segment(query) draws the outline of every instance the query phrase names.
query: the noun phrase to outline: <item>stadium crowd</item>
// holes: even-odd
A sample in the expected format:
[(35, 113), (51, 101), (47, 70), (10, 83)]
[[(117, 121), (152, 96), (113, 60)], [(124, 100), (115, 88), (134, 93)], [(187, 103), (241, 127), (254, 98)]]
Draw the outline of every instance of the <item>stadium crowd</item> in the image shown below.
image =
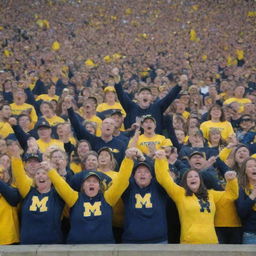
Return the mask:
[(9, 0), (0, 2), (0, 41), (1, 45), (0, 78), (0, 245), (21, 244), (71, 244), (124, 243), (256, 244), (256, 44), (256, 2), (251, 0), (193, 0), (118, 0), (55, 0), (15, 1)]

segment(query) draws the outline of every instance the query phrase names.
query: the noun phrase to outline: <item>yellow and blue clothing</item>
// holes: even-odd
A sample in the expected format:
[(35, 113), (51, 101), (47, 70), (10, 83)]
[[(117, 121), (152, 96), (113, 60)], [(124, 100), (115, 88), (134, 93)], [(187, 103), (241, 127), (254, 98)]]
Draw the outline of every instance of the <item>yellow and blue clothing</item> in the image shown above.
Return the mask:
[(129, 186), (124, 193), (122, 197), (124, 204), (125, 208), (124, 227), (124, 232), (122, 238), (123, 243), (144, 243), (142, 244), (159, 243), (164, 242), (168, 240), (167, 233), (167, 221), (166, 212), (167, 196), (165, 192), (160, 185), (156, 181), (154, 177), (148, 186), (144, 188), (140, 188), (136, 183), (133, 176), (130, 180)]
[(98, 151), (103, 147), (108, 147), (111, 149), (114, 156), (116, 160), (119, 165), (123, 159), (126, 148), (126, 146), (123, 142), (118, 139), (114, 137), (109, 141), (105, 141), (100, 137), (98, 137), (89, 133), (83, 126), (80, 122), (72, 108), (69, 108), (68, 111), (69, 118), (78, 140), (80, 140), (85, 139), (89, 141), (91, 145), (93, 150), (97, 152)]
[(59, 97), (58, 95), (50, 96), (47, 94), (40, 94), (40, 95), (36, 97), (36, 101), (42, 100), (43, 101), (49, 101), (56, 100), (58, 103)]
[(20, 200), (20, 196), (17, 189), (11, 186), (7, 185), (7, 184), (0, 180), (0, 231), (1, 229), (0, 236), (0, 245), (6, 245), (20, 242), (19, 237), (19, 224), (18, 211), (17, 206)]
[(99, 104), (96, 109), (97, 112), (102, 113), (104, 114), (104, 112), (106, 117), (107, 113), (109, 113), (110, 114), (109, 110), (120, 110), (123, 116), (125, 117), (126, 115), (126, 113), (122, 106), (119, 102), (115, 102), (115, 104), (111, 105), (108, 104), (104, 102), (104, 103)]
[(221, 133), (221, 137), (225, 140), (227, 140), (230, 136), (234, 134), (234, 131), (232, 126), (230, 122), (226, 121), (220, 122), (214, 122), (210, 120), (203, 122), (200, 126), (200, 128), (203, 134), (204, 138), (207, 138), (205, 139), (209, 140), (209, 136), (210, 130), (214, 128), (214, 129), (218, 129)]
[(117, 83), (119, 84), (115, 84), (115, 89), (119, 100), (127, 115), (124, 121), (124, 125), (126, 129), (131, 128), (132, 124), (136, 122), (136, 117), (143, 117), (141, 116), (150, 114), (155, 118), (157, 127), (156, 128), (156, 133), (158, 134), (162, 134), (163, 126), (163, 114), (171, 103), (173, 102), (176, 97), (177, 99), (178, 93), (182, 90), (181, 86), (177, 85), (171, 89), (169, 93), (163, 98), (151, 104), (148, 108), (144, 109), (142, 108), (134, 102), (130, 98), (124, 91), (121, 83)]
[(17, 116), (23, 113), (24, 112), (28, 113), (30, 117), (32, 125), (31, 129), (33, 128), (36, 123), (38, 119), (38, 117), (36, 113), (35, 109), (32, 105), (25, 103), (21, 104), (23, 105), (18, 105), (14, 103), (10, 104), (12, 115)]
[(62, 141), (55, 139), (50, 139), (50, 141), (48, 142), (43, 141), (42, 139), (38, 139), (37, 142), (40, 152), (44, 153), (46, 151), (48, 147), (53, 146), (53, 145), (59, 147), (60, 149), (64, 150), (64, 143)]
[(191, 196), (187, 196), (184, 188), (179, 186), (175, 184), (171, 177), (169, 173), (168, 162), (166, 159), (155, 159), (155, 167), (156, 177), (159, 182), (164, 188), (168, 194), (174, 201), (178, 209), (181, 225), (181, 235), (180, 242), (190, 244), (218, 244), (218, 239), (215, 230), (214, 223), (214, 219), (216, 211), (216, 206), (224, 197), (233, 199), (235, 200), (238, 195), (238, 184), (237, 179), (228, 182), (226, 187), (226, 191), (220, 191), (208, 190), (208, 201), (204, 201), (200, 199), (194, 194)]
[(64, 206), (64, 202), (53, 187), (48, 193), (39, 193), (35, 187), (31, 186), (31, 183), (27, 177), (21, 159), (17, 158), (12, 158), (12, 169), (14, 178), (16, 182), (17, 187), (23, 199), (21, 210), (21, 229), (20, 238), (21, 244), (57, 244), (63, 242), (61, 227), (61, 218)]
[[(148, 155), (150, 152), (149, 147), (152, 145), (154, 145), (157, 151), (163, 147), (172, 146), (172, 144), (171, 140), (162, 135), (156, 134), (154, 136), (150, 137), (148, 137), (144, 134), (140, 135), (137, 142), (136, 147), (143, 152), (143, 153)], [(133, 140), (133, 137), (130, 141), (131, 144)]]
[(128, 185), (128, 179), (133, 167), (133, 160), (125, 158), (122, 163), (119, 174), (112, 185), (103, 193), (99, 192), (95, 197), (91, 198), (82, 192), (80, 193), (72, 189), (59, 175), (55, 170), (50, 170), (48, 174), (57, 191), (71, 209), (70, 216), (71, 229), (70, 230), (67, 241), (69, 243), (89, 244), (104, 243), (102, 244), (110, 243), (114, 243), (114, 239), (112, 231), (112, 208), (117, 202), (120, 199), (121, 195)]
[(256, 234), (256, 204), (255, 200), (252, 200), (249, 196), (251, 192), (250, 192), (253, 188), (251, 185), (248, 190), (248, 188), (244, 189), (240, 188), (239, 193), (239, 197), (237, 201), (236, 202), (237, 211), (242, 223), (243, 227), (243, 231), (248, 233), (252, 233)]
[(60, 123), (65, 123), (65, 120), (62, 118), (56, 115), (52, 116), (54, 117), (48, 118), (44, 116), (42, 117), (51, 125), (49, 126), (53, 127)]

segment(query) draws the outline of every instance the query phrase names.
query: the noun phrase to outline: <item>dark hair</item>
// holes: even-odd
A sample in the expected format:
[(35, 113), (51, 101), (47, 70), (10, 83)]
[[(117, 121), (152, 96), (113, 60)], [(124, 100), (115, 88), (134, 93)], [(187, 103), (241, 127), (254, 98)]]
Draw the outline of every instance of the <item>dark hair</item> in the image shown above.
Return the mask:
[(223, 107), (218, 104), (215, 104), (211, 106), (208, 112), (207, 120), (211, 120), (211, 114), (210, 114), (213, 108), (216, 108), (220, 109), (221, 113), (220, 120), (220, 122), (222, 122), (226, 121), (225, 114), (222, 108)]
[(150, 94), (152, 94), (151, 89), (148, 87), (143, 87), (141, 88), (140, 88), (138, 93), (140, 94), (141, 92), (146, 91), (150, 92)]
[[(188, 196), (192, 196), (194, 193), (198, 199), (203, 199), (204, 201), (208, 201), (208, 192), (205, 186), (201, 175), (200, 172), (197, 171), (193, 169), (189, 169), (191, 170), (186, 171), (183, 176), (181, 181), (181, 185), (185, 190), (185, 195)], [(198, 191), (195, 193), (188, 187), (187, 182), (187, 178), (188, 174), (192, 171), (197, 172), (199, 176), (200, 180), (200, 185)]]
[(246, 166), (248, 161), (252, 160), (256, 162), (256, 159), (252, 157), (250, 157), (246, 159), (243, 162), (241, 167), (238, 171), (238, 177), (239, 185), (244, 189), (248, 189), (249, 185), (249, 181), (247, 176), (246, 173)]

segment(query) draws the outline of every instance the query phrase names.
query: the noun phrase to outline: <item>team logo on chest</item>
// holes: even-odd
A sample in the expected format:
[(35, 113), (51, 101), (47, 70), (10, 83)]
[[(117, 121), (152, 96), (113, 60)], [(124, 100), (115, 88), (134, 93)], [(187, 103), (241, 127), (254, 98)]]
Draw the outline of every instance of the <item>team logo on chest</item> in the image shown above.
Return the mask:
[(102, 214), (100, 207), (101, 209), (101, 202), (99, 201), (97, 202), (96, 202), (92, 205), (91, 203), (87, 202), (84, 203), (84, 217), (88, 217), (92, 215), (97, 216), (103, 215)]
[(44, 197), (40, 200), (37, 195), (32, 197), (32, 202), (30, 207), (29, 210), (32, 211), (38, 211), (39, 209), (39, 212), (44, 212), (48, 211), (48, 208), (46, 204), (47, 204), (49, 198), (47, 197), (49, 196)]
[(199, 199), (198, 202), (199, 202), (201, 209), (200, 207), (200, 212), (204, 212), (206, 210), (209, 214), (211, 212), (210, 207), (210, 203), (207, 201), (202, 200), (204, 199)]
[(151, 193), (146, 193), (143, 198), (140, 194), (135, 194), (136, 204), (135, 203), (135, 208), (142, 208), (144, 206), (146, 208), (152, 208), (153, 206), (151, 202)]

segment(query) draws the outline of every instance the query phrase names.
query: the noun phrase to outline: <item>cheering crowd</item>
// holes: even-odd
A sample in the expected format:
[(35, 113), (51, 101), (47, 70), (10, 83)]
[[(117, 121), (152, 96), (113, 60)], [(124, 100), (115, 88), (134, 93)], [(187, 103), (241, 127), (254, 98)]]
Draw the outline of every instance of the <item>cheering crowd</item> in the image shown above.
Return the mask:
[(119, 1), (39, 0), (1, 1), (0, 38), (1, 47), (0, 76), (0, 245), (19, 244), (92, 244), (127, 243), (256, 244), (256, 84), (255, 47), (256, 2), (251, 0), (199, 1), (161, 0), (157, 1)]

